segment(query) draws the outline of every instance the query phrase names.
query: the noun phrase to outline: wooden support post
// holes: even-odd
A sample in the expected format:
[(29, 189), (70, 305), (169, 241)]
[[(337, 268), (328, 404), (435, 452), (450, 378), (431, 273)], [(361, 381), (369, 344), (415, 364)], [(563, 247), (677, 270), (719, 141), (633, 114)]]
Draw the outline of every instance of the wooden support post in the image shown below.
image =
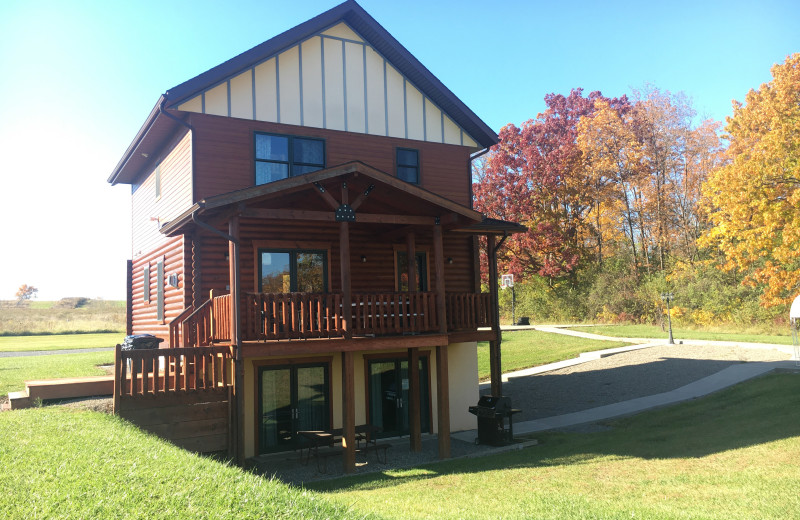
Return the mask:
[(352, 304), (351, 281), (350, 249), (349, 230), (349, 222), (340, 222), (340, 267), (342, 291), (342, 314), (344, 334), (347, 339), (352, 338)]
[(234, 424), (236, 432), (235, 439), (235, 449), (237, 464), (244, 466), (244, 380), (240, 333), (241, 321), (239, 300), (240, 296), (240, 270), (239, 247), (239, 215), (234, 215), (229, 219), (228, 234), (233, 239), (229, 241), (229, 268), (230, 300), (230, 336), (231, 344), (235, 350), (234, 375), (235, 411), (236, 420)]
[(406, 238), (407, 248), (407, 267), (408, 289), (409, 292), (417, 292), (417, 277), (416, 260), (415, 239), (415, 235), (413, 232), (409, 232)]
[(494, 235), (487, 235), (487, 250), (489, 273), (489, 281), (490, 297), (492, 308), (492, 328), (494, 333), (495, 339), (490, 342), (490, 366), (491, 392), (493, 396), (502, 396), (502, 390), (501, 339), (501, 334), (499, 320), (499, 296), (496, 248), (496, 241)]
[(344, 448), (343, 457), (343, 465), (345, 473), (353, 473), (355, 470), (355, 400), (354, 381), (355, 377), (354, 358), (353, 352), (346, 351), (341, 353), (342, 361), (342, 446)]
[(444, 273), (443, 241), (441, 224), (437, 222), (433, 227), (433, 238), (434, 254), (435, 276), (436, 280), (435, 285), (436, 299), (437, 317), (439, 321), (439, 329), (440, 333), (447, 333), (446, 296)]
[(410, 449), (413, 453), (422, 451), (421, 430), (420, 382), (419, 369), (419, 352), (418, 348), (409, 348), (408, 352), (409, 404), (408, 408), (409, 420), (409, 431)]
[(445, 459), (450, 458), (450, 425), (449, 404), (448, 347), (445, 345), (436, 347), (437, 398), (438, 418), (438, 443), (439, 459)]

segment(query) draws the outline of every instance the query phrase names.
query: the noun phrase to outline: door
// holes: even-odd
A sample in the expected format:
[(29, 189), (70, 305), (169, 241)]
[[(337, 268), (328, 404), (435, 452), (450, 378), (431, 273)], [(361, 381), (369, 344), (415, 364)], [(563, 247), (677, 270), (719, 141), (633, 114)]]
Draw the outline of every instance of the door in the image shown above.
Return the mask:
[[(381, 428), (382, 432), (379, 436), (387, 437), (409, 434), (409, 393), (408, 360), (404, 358), (373, 360), (369, 362), (369, 399), (370, 423)], [(419, 357), (421, 432), (430, 431), (430, 409), (428, 379), (428, 357)]]
[(328, 368), (327, 364), (313, 364), (315, 365), (263, 367), (259, 369), (259, 408), (260, 412), (259, 449), (260, 453), (288, 450), (296, 448), (298, 437), (296, 432), (304, 430), (329, 430), (330, 426)]

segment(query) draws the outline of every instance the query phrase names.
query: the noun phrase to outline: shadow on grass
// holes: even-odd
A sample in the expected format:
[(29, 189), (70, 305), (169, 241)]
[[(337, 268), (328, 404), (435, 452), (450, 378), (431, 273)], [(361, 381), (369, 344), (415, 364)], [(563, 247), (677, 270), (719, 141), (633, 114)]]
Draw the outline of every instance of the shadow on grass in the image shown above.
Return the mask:
[(613, 429), (595, 433), (545, 433), (538, 435), (540, 445), (523, 450), (509, 452), (496, 456), (436, 463), (409, 470), (399, 470), (315, 483), (307, 487), (320, 491), (374, 489), (451, 474), (464, 474), (516, 468), (585, 464), (604, 456), (650, 459), (697, 458), (730, 450), (749, 447), (800, 435), (800, 415), (794, 412), (800, 405), (800, 374), (777, 374), (749, 381), (708, 397), (608, 423)]

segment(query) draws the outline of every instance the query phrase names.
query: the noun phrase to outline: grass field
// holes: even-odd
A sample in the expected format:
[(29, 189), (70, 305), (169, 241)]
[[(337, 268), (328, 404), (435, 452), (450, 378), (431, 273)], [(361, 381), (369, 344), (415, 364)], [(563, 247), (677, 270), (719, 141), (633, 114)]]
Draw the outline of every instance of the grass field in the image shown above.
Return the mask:
[(537, 435), (541, 445), (492, 457), (445, 462), (414, 469), (400, 470), (315, 484), (312, 488), (326, 493), (341, 504), (354, 504), (359, 510), (379, 512), (387, 518), (487, 519), (502, 518), (645, 518), (652, 519), (699, 518), (709, 519), (800, 518), (800, 495), (795, 492), (800, 479), (800, 415), (793, 412), (800, 404), (800, 374), (786, 374), (764, 377), (696, 401), (610, 423), (612, 430), (585, 434), (549, 433)]
[[(784, 330), (776, 330), (774, 334), (766, 334), (754, 333), (729, 327), (724, 329), (709, 328), (705, 329), (699, 329), (677, 328), (673, 327), (673, 336), (676, 340), (681, 339), (688, 339), (743, 342), (760, 343), (768, 343), (788, 345), (792, 344), (791, 332), (788, 327)], [(661, 327), (653, 325), (596, 325), (591, 327), (576, 327), (574, 330), (623, 338), (668, 338), (668, 332), (661, 331)]]
[(96, 365), (114, 364), (114, 352), (105, 352), (70, 354), (62, 354), (39, 356), (12, 357), (0, 358), (0, 397), (5, 397), (11, 391), (19, 391), (24, 389), (24, 381), (31, 380), (104, 375), (108, 373)]
[(348, 519), (366, 517), (346, 505), (334, 504), (314, 493), (261, 478), (228, 465), (188, 453), (150, 435), (115, 417), (95, 412), (71, 411), (58, 407), (0, 413), (0, 509), (4, 520), (18, 520), (38, 518), (79, 519), (232, 519), (253, 518), (276, 519)]
[(4, 301), (0, 303), (0, 336), (51, 334), (121, 332), (125, 331), (125, 301), (87, 300), (76, 307), (67, 306), (68, 301), (56, 302), (35, 301), (19, 306), (12, 302)]
[(124, 333), (104, 333), (94, 334), (89, 333), (85, 334), (45, 335), (13, 336), (0, 336), (0, 352), (15, 352), (91, 348), (113, 347), (124, 340)]
[[(624, 346), (629, 343), (598, 340), (592, 340), (532, 330), (503, 331), (502, 352), (502, 366), (504, 372), (522, 369), (573, 358), (584, 352)], [(490, 375), (489, 354), (489, 342), (480, 342), (478, 350), (478, 364), (479, 380), (488, 379)]]

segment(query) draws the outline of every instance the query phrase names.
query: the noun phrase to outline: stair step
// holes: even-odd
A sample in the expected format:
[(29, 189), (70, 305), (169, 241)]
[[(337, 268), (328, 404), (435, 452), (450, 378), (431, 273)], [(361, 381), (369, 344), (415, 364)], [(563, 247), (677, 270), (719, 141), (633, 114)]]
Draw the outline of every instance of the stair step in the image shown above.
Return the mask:
[(33, 404), (27, 391), (14, 391), (8, 393), (9, 403), (9, 408), (13, 410), (20, 409), (29, 408)]
[(111, 375), (105, 376), (68, 378), (48, 380), (26, 381), (27, 392), (32, 403), (37, 397), (43, 400), (52, 399), (60, 399), (91, 396), (98, 395), (109, 395), (113, 394), (114, 377)]

